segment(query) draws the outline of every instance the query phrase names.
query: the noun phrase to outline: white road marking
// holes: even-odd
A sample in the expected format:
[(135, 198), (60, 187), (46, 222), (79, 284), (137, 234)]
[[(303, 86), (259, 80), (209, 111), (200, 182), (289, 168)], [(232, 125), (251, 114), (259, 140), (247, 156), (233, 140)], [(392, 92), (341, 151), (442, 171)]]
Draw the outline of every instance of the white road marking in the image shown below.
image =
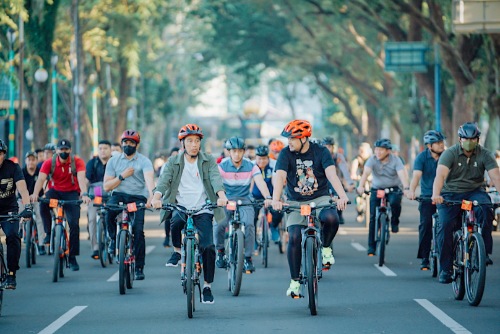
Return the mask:
[(429, 301), (425, 299), (413, 299), (424, 308), (432, 315), (452, 331), (455, 333), (466, 334), (466, 333), (472, 333), (451, 318), (440, 309), (434, 305)]
[(87, 306), (75, 306), (70, 310), (63, 315), (40, 332), (38, 333), (41, 334), (50, 334), (54, 333), (58, 330), (68, 322), (79, 313), (84, 310)]
[(351, 246), (354, 248), (358, 251), (366, 251), (366, 248), (359, 243), (355, 242), (353, 242), (352, 241)]
[(338, 232), (336, 232), (340, 235), (346, 235), (348, 234), (346, 230), (342, 228), (339, 228)]
[(375, 267), (379, 270), (385, 275), (391, 277), (398, 276), (394, 272), (384, 265), (381, 268), (378, 264), (374, 264)]
[[(109, 282), (117, 282), (119, 279), (119, 272), (117, 271), (106, 281)], [(145, 253), (148, 254), (152, 252), (155, 248), (157, 246), (147, 246), (146, 249)]]

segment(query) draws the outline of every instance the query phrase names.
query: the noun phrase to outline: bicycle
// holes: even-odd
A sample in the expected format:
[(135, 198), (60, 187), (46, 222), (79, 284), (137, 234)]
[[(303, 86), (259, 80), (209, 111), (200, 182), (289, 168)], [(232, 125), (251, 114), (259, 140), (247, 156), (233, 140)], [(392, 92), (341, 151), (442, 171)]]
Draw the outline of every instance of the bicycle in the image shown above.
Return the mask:
[(336, 210), (337, 206), (333, 200), (329, 200), (329, 204), (317, 205), (313, 202), (297, 206), (290, 205), (283, 207), (283, 212), (288, 213), (294, 211), (298, 211), (305, 218), (307, 225), (301, 232), (302, 239), (301, 244), (302, 251), (300, 271), (299, 275), (300, 291), (298, 296), (292, 294), (292, 298), (304, 298), (304, 291), (307, 287), (308, 301), (308, 305), (311, 315), (317, 315), (318, 299), (318, 283), (322, 276), (323, 267), (322, 262), (322, 247), (320, 223), (316, 213), (317, 209), (330, 208)]
[[(3, 295), (4, 285), (6, 281), (8, 273), (8, 270), (5, 262), (3, 244), (0, 238), (0, 317), (1, 315), (2, 308), (3, 302)], [(6, 215), (0, 215), (0, 220), (5, 221), (13, 221), (19, 219), (20, 217), (19, 215), (12, 213), (10, 213)]]
[[(259, 210), (259, 216), (257, 221), (256, 232), (256, 240), (258, 247), (258, 251), (262, 258), (262, 263), (266, 269), (268, 265), (268, 255), (270, 227), (269, 226), (272, 221), (272, 217), (270, 211), (264, 207)], [(263, 201), (256, 201), (255, 204), (260, 206), (263, 205)]]
[[(432, 232), (431, 247), (429, 255), (429, 265), (432, 277), (437, 277), (439, 270), (439, 255), (437, 245), (437, 231), (439, 224), (439, 216), (436, 211), (432, 216)], [(432, 201), (430, 197), (418, 197), (414, 199), (420, 202), (427, 201)]]
[(105, 202), (108, 197), (96, 196), (89, 197), (94, 201), (93, 205), (98, 208), (97, 213), (96, 227), (97, 231), (98, 256), (102, 267), (105, 268), (108, 264), (111, 265), (113, 261), (113, 256), (108, 251), (108, 247), (111, 241), (107, 234), (106, 213)]
[[(52, 222), (50, 244), (49, 250), (54, 256), (52, 279), (53, 282), (57, 282), (59, 278), (64, 278), (64, 267), (69, 268), (69, 252), (70, 248), (67, 219), (64, 214), (64, 205), (78, 205), (84, 202), (81, 200), (63, 200), (42, 198), (38, 200), (42, 203), (48, 203), (53, 210), (50, 210), (52, 218)], [(54, 212), (55, 208), (57, 212)]]
[[(470, 306), (479, 306), (484, 292), (486, 276), (486, 251), (482, 234), (482, 224), (478, 222), (473, 211), (473, 207), (486, 204), (491, 205), (491, 203), (480, 203), (476, 201), (461, 200), (463, 201), (444, 200), (443, 205), (461, 205), (462, 214), (460, 230), (455, 231), (453, 238), (453, 263), (452, 286), (454, 296), (456, 300), (463, 300), (465, 294)], [(493, 208), (499, 205), (494, 203)]]
[(22, 219), (22, 223), (20, 225), (21, 229), (20, 233), (25, 243), (25, 253), (26, 267), (30, 269), (32, 265), (36, 264), (36, 254), (38, 242), (39, 242), (37, 226), (35, 218), (35, 214), (34, 211), (31, 219)]
[(117, 204), (107, 204), (105, 207), (106, 210), (122, 210), (122, 220), (117, 222), (117, 226), (116, 243), (117, 247), (112, 257), (116, 257), (119, 265), (119, 293), (122, 295), (126, 293), (126, 289), (132, 289), (135, 270), (135, 263), (133, 226), (135, 216), (131, 219), (130, 214), (138, 211), (139, 210), (146, 210), (146, 207), (144, 203), (137, 204), (134, 202), (126, 204), (121, 203)]
[(193, 216), (197, 213), (203, 210), (209, 209), (209, 210), (217, 208), (217, 204), (207, 203), (200, 208), (196, 209), (189, 209), (173, 204), (166, 204), (162, 205), (162, 209), (169, 210), (175, 210), (186, 215), (187, 217), (185, 228), (181, 232), (182, 247), (181, 248), (181, 284), (187, 299), (187, 309), (188, 317), (192, 319), (195, 309), (195, 288), (197, 285), (201, 303), (202, 299), (200, 280), (202, 272), (202, 255), (199, 249), (199, 239), (198, 232), (194, 224)]
[[(487, 192), (489, 195), (493, 204), (500, 204), (500, 194), (495, 187), (490, 187)], [(498, 226), (500, 223), (500, 207), (497, 207), (494, 211), (494, 219), (492, 228), (493, 232), (498, 230)]]

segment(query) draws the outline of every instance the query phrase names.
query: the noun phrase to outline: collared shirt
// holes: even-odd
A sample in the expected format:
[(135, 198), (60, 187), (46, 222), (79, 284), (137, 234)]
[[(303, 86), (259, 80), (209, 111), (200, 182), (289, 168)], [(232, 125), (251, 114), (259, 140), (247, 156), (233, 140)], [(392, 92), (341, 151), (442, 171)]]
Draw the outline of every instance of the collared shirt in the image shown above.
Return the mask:
[[(75, 164), (76, 172), (85, 171), (85, 165), (84, 160), (78, 157), (69, 155), (70, 156), (65, 163), (62, 163), (59, 156), (56, 157), (56, 165), (53, 174), (49, 183), (52, 186), (48, 187), (57, 191), (67, 192), (74, 191), (80, 192), (79, 184), (77, 177), (73, 175), (71, 164), (71, 159), (74, 158), (75, 160)], [(52, 162), (53, 158), (45, 160), (39, 172), (49, 175), (51, 171)]]
[(390, 154), (388, 162), (384, 163), (377, 159), (375, 155), (370, 157), (365, 164), (365, 167), (371, 168), (373, 177), (372, 184), (372, 188), (377, 189), (381, 189), (395, 187), (402, 187), (402, 184), (397, 172), (405, 168), (400, 158)]
[(478, 145), (469, 158), (465, 155), (460, 142), (444, 151), (440, 157), (438, 164), (446, 166), (450, 171), (444, 183), (442, 192), (449, 192), (456, 193), (473, 191), (482, 187), (484, 180), (484, 172), (498, 167), (492, 153), (483, 147)]
[(239, 168), (234, 165), (231, 159), (229, 157), (222, 160), (218, 166), (224, 185), (226, 192), (226, 196), (230, 199), (249, 198), (251, 181), (253, 177), (261, 173), (259, 167), (253, 164), (250, 160), (243, 158), (242, 162)]
[[(261, 172), (264, 180), (266, 183), (269, 191), (272, 196), (273, 191), (272, 178), (272, 177), (274, 173), (274, 169), (276, 164), (276, 160), (272, 159), (269, 159), (269, 163), (264, 168)], [(256, 199), (260, 199), (258, 200), (264, 199), (264, 197), (261, 193), (260, 189), (254, 184), (253, 188), (252, 189), (252, 196)]]
[(422, 171), (422, 175), (420, 180), (421, 192), (422, 196), (432, 196), (434, 178), (435, 179), (438, 160), (433, 158), (430, 150), (427, 148), (416, 157), (414, 164), (414, 170)]
[(150, 159), (139, 153), (136, 153), (131, 159), (127, 159), (125, 153), (120, 154), (112, 157), (106, 165), (105, 176), (109, 176), (116, 177), (122, 173), (126, 169), (130, 167), (134, 168), (134, 172), (131, 176), (124, 179), (113, 191), (135, 195), (140, 195), (148, 198), (149, 194), (144, 177), (145, 172), (153, 171), (153, 165)]

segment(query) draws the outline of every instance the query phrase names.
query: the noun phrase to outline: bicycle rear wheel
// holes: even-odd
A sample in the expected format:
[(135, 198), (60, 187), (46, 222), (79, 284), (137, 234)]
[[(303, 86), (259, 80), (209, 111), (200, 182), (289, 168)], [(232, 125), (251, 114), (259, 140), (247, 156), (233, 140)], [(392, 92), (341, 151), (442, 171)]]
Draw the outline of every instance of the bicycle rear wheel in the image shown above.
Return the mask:
[(107, 266), (109, 258), (106, 243), (106, 232), (104, 227), (104, 223), (103, 219), (99, 216), (98, 215), (96, 224), (97, 230), (97, 234), (98, 252), (101, 265), (104, 269)]
[(185, 255), (186, 259), (185, 275), (186, 279), (186, 291), (187, 309), (188, 317), (191, 318), (193, 317), (194, 305), (194, 280), (193, 282), (194, 265), (193, 256), (194, 258), (193, 245), (193, 239), (185, 239), (186, 241)]
[(32, 220), (29, 220), (24, 223), (25, 233), (25, 254), (26, 266), (27, 268), (31, 268), (32, 262), (32, 256), (34, 252), (33, 246), (32, 235)]
[(63, 226), (60, 224), (56, 224), (54, 228), (53, 241), (53, 266), (52, 281), (57, 283), (59, 277), (62, 264), (62, 256), (63, 256), (61, 244), (62, 238), (62, 234)]
[(311, 315), (317, 315), (318, 291), (317, 260), (317, 252), (315, 243), (314, 238), (308, 237), (306, 240), (306, 250), (305, 259), (306, 263), (305, 265), (306, 269), (307, 283), (308, 297), (309, 307)]
[(469, 259), (465, 265), (465, 284), (467, 297), (468, 301), (471, 306), (478, 306), (481, 301), (485, 287), (486, 269), (486, 252), (484, 242), (482, 236), (476, 232), (471, 234), (468, 241), (468, 259)]
[(269, 224), (265, 215), (263, 215), (262, 220), (262, 238), (261, 242), (262, 248), (261, 252), (262, 258), (262, 263), (266, 269), (268, 266), (268, 258), (269, 238)]
[(244, 254), (244, 239), (243, 232), (239, 229), (237, 229), (234, 234), (230, 252), (229, 270), (228, 272), (230, 284), (230, 289), (233, 296), (238, 296), (240, 291), (242, 279), (243, 270)]
[(386, 213), (380, 213), (379, 217), (380, 235), (380, 239), (378, 243), (379, 250), (378, 255), (379, 253), (379, 266), (383, 266), (384, 265), (385, 257), (385, 251), (387, 239), (388, 229), (388, 217)]
[(127, 231), (123, 230), (118, 233), (118, 250), (119, 272), (119, 293), (123, 295), (126, 293), (126, 284), (125, 280), (128, 273), (128, 268), (126, 263), (126, 247), (127, 235)]
[(463, 254), (462, 231), (460, 230), (455, 232), (453, 242), (453, 276), (452, 287), (454, 294), (454, 298), (457, 300), (462, 300), (465, 294), (464, 273)]
[(7, 269), (5, 265), (3, 247), (0, 239), (0, 317), (1, 315), (3, 300), (3, 288), (2, 288), (4, 280), (6, 279), (7, 271)]

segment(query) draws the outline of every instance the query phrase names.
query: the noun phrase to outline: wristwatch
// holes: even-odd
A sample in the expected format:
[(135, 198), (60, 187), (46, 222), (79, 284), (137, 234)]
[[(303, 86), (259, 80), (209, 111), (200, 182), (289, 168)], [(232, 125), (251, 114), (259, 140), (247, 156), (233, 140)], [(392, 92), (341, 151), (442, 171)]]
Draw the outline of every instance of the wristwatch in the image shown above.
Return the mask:
[(272, 196), (266, 196), (266, 199), (272, 199)]
[(410, 187), (404, 187), (404, 190), (410, 190)]
[(120, 181), (124, 181), (126, 179), (120, 174), (118, 177)]

